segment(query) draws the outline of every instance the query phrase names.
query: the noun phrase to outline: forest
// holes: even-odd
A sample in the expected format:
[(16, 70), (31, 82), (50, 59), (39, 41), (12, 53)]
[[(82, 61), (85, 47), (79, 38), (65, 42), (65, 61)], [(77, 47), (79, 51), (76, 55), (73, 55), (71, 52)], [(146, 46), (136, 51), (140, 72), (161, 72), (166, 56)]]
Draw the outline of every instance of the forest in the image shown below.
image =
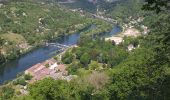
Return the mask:
[[(169, 7), (170, 2), (167, 0), (163, 1), (151, 0), (146, 0), (140, 7), (142, 14), (147, 12), (147, 17), (146, 14), (143, 23), (149, 27), (150, 31), (147, 35), (142, 35), (135, 38), (133, 37), (124, 37), (124, 41), (118, 45), (110, 41), (106, 41), (102, 38), (91, 38), (87, 35), (82, 35), (78, 43), (78, 47), (73, 48), (68, 50), (61, 58), (62, 62), (68, 66), (67, 69), (69, 74), (77, 76), (77, 77), (70, 81), (59, 80), (55, 80), (51, 78), (46, 78), (29, 85), (28, 86), (29, 95), (22, 95), (11, 86), (5, 86), (1, 87), (0, 92), (0, 100), (169, 100), (170, 98), (170, 33), (170, 18)], [(136, 47), (132, 51), (128, 52), (128, 44), (132, 44)], [(119, 10), (114, 13), (118, 13), (125, 14), (122, 12), (118, 12)], [(123, 16), (124, 17), (119, 17), (120, 19), (127, 18)], [(134, 0), (126, 0), (130, 2)], [(132, 5), (131, 7), (127, 9), (131, 9)]]

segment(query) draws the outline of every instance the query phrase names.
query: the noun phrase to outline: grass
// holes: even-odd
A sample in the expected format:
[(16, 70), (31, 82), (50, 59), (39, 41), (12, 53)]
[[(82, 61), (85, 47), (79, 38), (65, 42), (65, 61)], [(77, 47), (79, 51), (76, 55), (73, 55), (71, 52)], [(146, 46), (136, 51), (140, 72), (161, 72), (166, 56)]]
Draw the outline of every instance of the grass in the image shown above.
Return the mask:
[(19, 44), (27, 41), (25, 39), (22, 35), (18, 34), (10, 33), (8, 34), (4, 34), (0, 35), (0, 37), (1, 37), (7, 41), (14, 42), (15, 44)]

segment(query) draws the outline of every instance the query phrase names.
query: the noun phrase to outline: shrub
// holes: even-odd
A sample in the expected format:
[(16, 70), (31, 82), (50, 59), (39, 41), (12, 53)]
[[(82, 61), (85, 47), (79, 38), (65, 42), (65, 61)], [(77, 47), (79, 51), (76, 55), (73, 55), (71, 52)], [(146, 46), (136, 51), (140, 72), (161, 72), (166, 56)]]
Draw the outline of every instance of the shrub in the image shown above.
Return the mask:
[(26, 84), (25, 79), (22, 78), (18, 80), (18, 84), (25, 86)]
[(46, 64), (45, 67), (48, 68), (50, 67), (49, 64)]
[(14, 81), (13, 82), (14, 85), (19, 85), (17, 84), (25, 86), (27, 83), (26, 83), (24, 78), (20, 78)]
[(14, 89), (8, 86), (6, 86), (1, 89), (2, 96), (1, 94), (0, 100), (1, 100), (2, 97), (2, 100), (9, 100), (12, 96), (13, 98), (14, 93)]
[(33, 77), (29, 74), (25, 74), (24, 77), (25, 80), (31, 80), (32, 78)]

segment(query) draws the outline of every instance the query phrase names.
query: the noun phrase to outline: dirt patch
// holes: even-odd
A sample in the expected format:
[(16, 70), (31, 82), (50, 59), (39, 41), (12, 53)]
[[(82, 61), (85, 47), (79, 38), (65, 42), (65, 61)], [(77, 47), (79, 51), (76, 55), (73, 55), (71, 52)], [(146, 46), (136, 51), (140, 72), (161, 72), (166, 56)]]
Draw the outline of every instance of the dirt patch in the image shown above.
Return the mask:
[(140, 31), (134, 28), (129, 28), (127, 29), (119, 35), (122, 37), (123, 36), (124, 37), (125, 36), (129, 36), (136, 37), (141, 35)]

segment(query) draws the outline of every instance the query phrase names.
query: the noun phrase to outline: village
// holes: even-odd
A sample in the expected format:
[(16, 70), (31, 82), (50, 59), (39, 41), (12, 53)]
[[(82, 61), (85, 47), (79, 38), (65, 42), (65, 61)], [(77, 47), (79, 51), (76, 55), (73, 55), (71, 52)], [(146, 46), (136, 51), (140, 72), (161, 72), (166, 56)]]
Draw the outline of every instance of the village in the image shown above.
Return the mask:
[(41, 80), (45, 78), (50, 77), (57, 80), (57, 79), (61, 79), (69, 81), (72, 79), (72, 76), (68, 75), (68, 72), (66, 70), (66, 66), (63, 64), (62, 64), (53, 58), (52, 58), (50, 59), (49, 59), (41, 63), (39, 63), (35, 65), (34, 65), (25, 71), (25, 74), (31, 74), (29, 75), (33, 76), (31, 80), (28, 82), (32, 83), (36, 81)]
[[(28, 85), (26, 84), (32, 84), (40, 80), (43, 80), (45, 78), (51, 78), (55, 80), (64, 80), (69, 81), (73, 79), (73, 78), (77, 76), (73, 75), (69, 75), (67, 69), (66, 71), (67, 66), (65, 65), (53, 58), (51, 58), (43, 62), (36, 64), (32, 66), (23, 73), (24, 74), (20, 76), (11, 83), (16, 86), (13, 87), (19, 92), (19, 95), (24, 95), (28, 94)], [(8, 85), (10, 85), (9, 83)]]

